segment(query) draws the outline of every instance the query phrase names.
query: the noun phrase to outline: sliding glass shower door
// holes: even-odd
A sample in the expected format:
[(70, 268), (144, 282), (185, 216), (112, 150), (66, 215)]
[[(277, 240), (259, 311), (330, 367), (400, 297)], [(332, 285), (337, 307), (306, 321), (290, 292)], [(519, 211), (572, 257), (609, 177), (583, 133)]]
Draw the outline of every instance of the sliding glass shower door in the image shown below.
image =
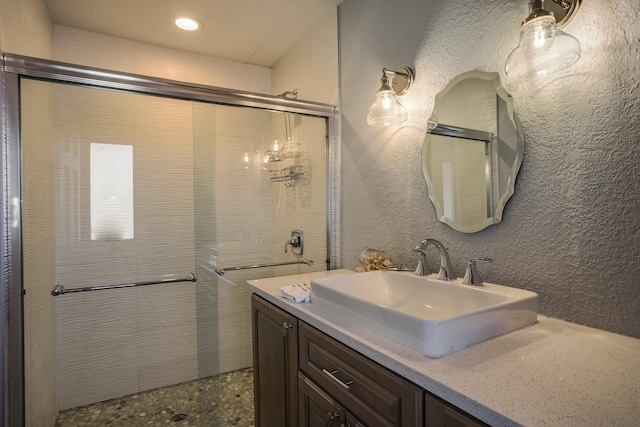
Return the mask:
[[(250, 302), (244, 282), (249, 279), (327, 269), (327, 118), (101, 89), (85, 86), (21, 79), (24, 280), (25, 425), (48, 425), (59, 411), (243, 369), (252, 368)], [(188, 405), (168, 411), (194, 411), (211, 426), (221, 425), (220, 390), (207, 390)], [(302, 256), (284, 251), (292, 229), (304, 230), (305, 246)], [(150, 420), (171, 414), (141, 412)], [(53, 296), (54, 281), (62, 291)], [(263, 264), (276, 266), (260, 268), (244, 268)], [(192, 272), (198, 281), (185, 280)]]
[[(246, 280), (327, 269), (326, 205), (327, 129), (326, 119), (294, 114), (194, 102), (194, 173), (196, 271), (206, 284), (197, 286), (199, 351), (204, 354), (216, 348), (217, 364), (212, 357), (199, 358), (199, 375), (204, 376), (241, 369), (252, 365), (250, 296), (244, 284)], [(305, 246), (300, 256), (285, 251), (285, 241), (291, 239), (291, 229), (300, 229), (304, 231)], [(294, 262), (303, 260), (313, 260), (313, 266)], [(217, 324), (217, 337), (211, 333), (213, 324)], [(254, 265), (274, 265), (273, 267), (247, 268)]]
[[(54, 89), (54, 155), (56, 238), (55, 266), (56, 282), (68, 289), (160, 281), (167, 278), (181, 278), (194, 271), (193, 186), (192, 162), (193, 158), (191, 102), (152, 97), (77, 86), (55, 84)], [(58, 396), (59, 409), (63, 410), (197, 378), (195, 284), (186, 281), (176, 283), (142, 287), (120, 288), (56, 296)]]

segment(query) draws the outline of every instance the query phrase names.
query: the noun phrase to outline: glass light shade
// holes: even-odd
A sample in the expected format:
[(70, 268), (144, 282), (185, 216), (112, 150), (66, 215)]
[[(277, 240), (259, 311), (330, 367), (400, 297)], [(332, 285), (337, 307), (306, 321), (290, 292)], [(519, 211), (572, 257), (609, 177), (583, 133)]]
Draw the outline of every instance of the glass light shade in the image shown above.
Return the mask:
[(505, 71), (507, 75), (520, 78), (545, 76), (566, 68), (578, 61), (581, 54), (581, 46), (577, 39), (559, 29), (554, 16), (542, 16), (523, 24), (518, 45), (508, 56), (505, 66)]
[(388, 126), (394, 124), (398, 124), (406, 121), (408, 117), (407, 111), (398, 101), (393, 90), (379, 90), (376, 95), (376, 100), (369, 110), (367, 116), (367, 124), (371, 126)]

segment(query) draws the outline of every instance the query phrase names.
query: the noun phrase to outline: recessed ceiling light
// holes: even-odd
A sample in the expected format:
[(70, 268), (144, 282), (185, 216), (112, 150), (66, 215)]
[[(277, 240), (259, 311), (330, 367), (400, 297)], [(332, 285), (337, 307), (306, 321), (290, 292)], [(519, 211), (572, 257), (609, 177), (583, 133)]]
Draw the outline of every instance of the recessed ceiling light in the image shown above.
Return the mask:
[(175, 18), (174, 22), (176, 26), (184, 30), (189, 31), (195, 31), (201, 28), (202, 26), (201, 22), (194, 18), (183, 16)]

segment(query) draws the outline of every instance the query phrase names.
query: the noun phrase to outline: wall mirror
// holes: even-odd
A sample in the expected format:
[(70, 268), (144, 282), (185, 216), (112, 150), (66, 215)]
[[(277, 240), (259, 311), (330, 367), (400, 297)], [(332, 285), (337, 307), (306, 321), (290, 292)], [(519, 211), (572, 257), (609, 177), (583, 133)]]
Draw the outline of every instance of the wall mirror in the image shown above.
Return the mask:
[(514, 192), (515, 180), (522, 161), (524, 144), (521, 128), (510, 96), (502, 86), (497, 72), (470, 71), (457, 76), (436, 96), (433, 114), (423, 143), (422, 158), (423, 171), (431, 200), (435, 208), (438, 220), (461, 232), (468, 233), (476, 232), (501, 221), (505, 204)]

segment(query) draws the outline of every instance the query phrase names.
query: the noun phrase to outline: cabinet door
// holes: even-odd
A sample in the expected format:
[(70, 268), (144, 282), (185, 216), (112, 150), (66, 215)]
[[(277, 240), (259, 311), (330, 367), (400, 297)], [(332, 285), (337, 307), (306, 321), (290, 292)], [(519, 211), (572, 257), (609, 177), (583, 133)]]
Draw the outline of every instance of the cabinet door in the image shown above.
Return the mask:
[(368, 427), (354, 416), (354, 415), (347, 411), (346, 416), (346, 421), (344, 427)]
[(488, 427), (486, 424), (463, 411), (426, 392), (425, 395), (425, 427)]
[(297, 319), (289, 314), (266, 302), (256, 295), (252, 295), (253, 346), (254, 368), (254, 389), (255, 415), (256, 427), (295, 427), (297, 422), (297, 371), (298, 367), (297, 358)]
[(341, 427), (345, 425), (345, 412), (344, 408), (323, 391), (303, 374), (299, 372), (298, 379), (298, 389), (299, 397), (298, 401), (299, 409), (299, 427)]

